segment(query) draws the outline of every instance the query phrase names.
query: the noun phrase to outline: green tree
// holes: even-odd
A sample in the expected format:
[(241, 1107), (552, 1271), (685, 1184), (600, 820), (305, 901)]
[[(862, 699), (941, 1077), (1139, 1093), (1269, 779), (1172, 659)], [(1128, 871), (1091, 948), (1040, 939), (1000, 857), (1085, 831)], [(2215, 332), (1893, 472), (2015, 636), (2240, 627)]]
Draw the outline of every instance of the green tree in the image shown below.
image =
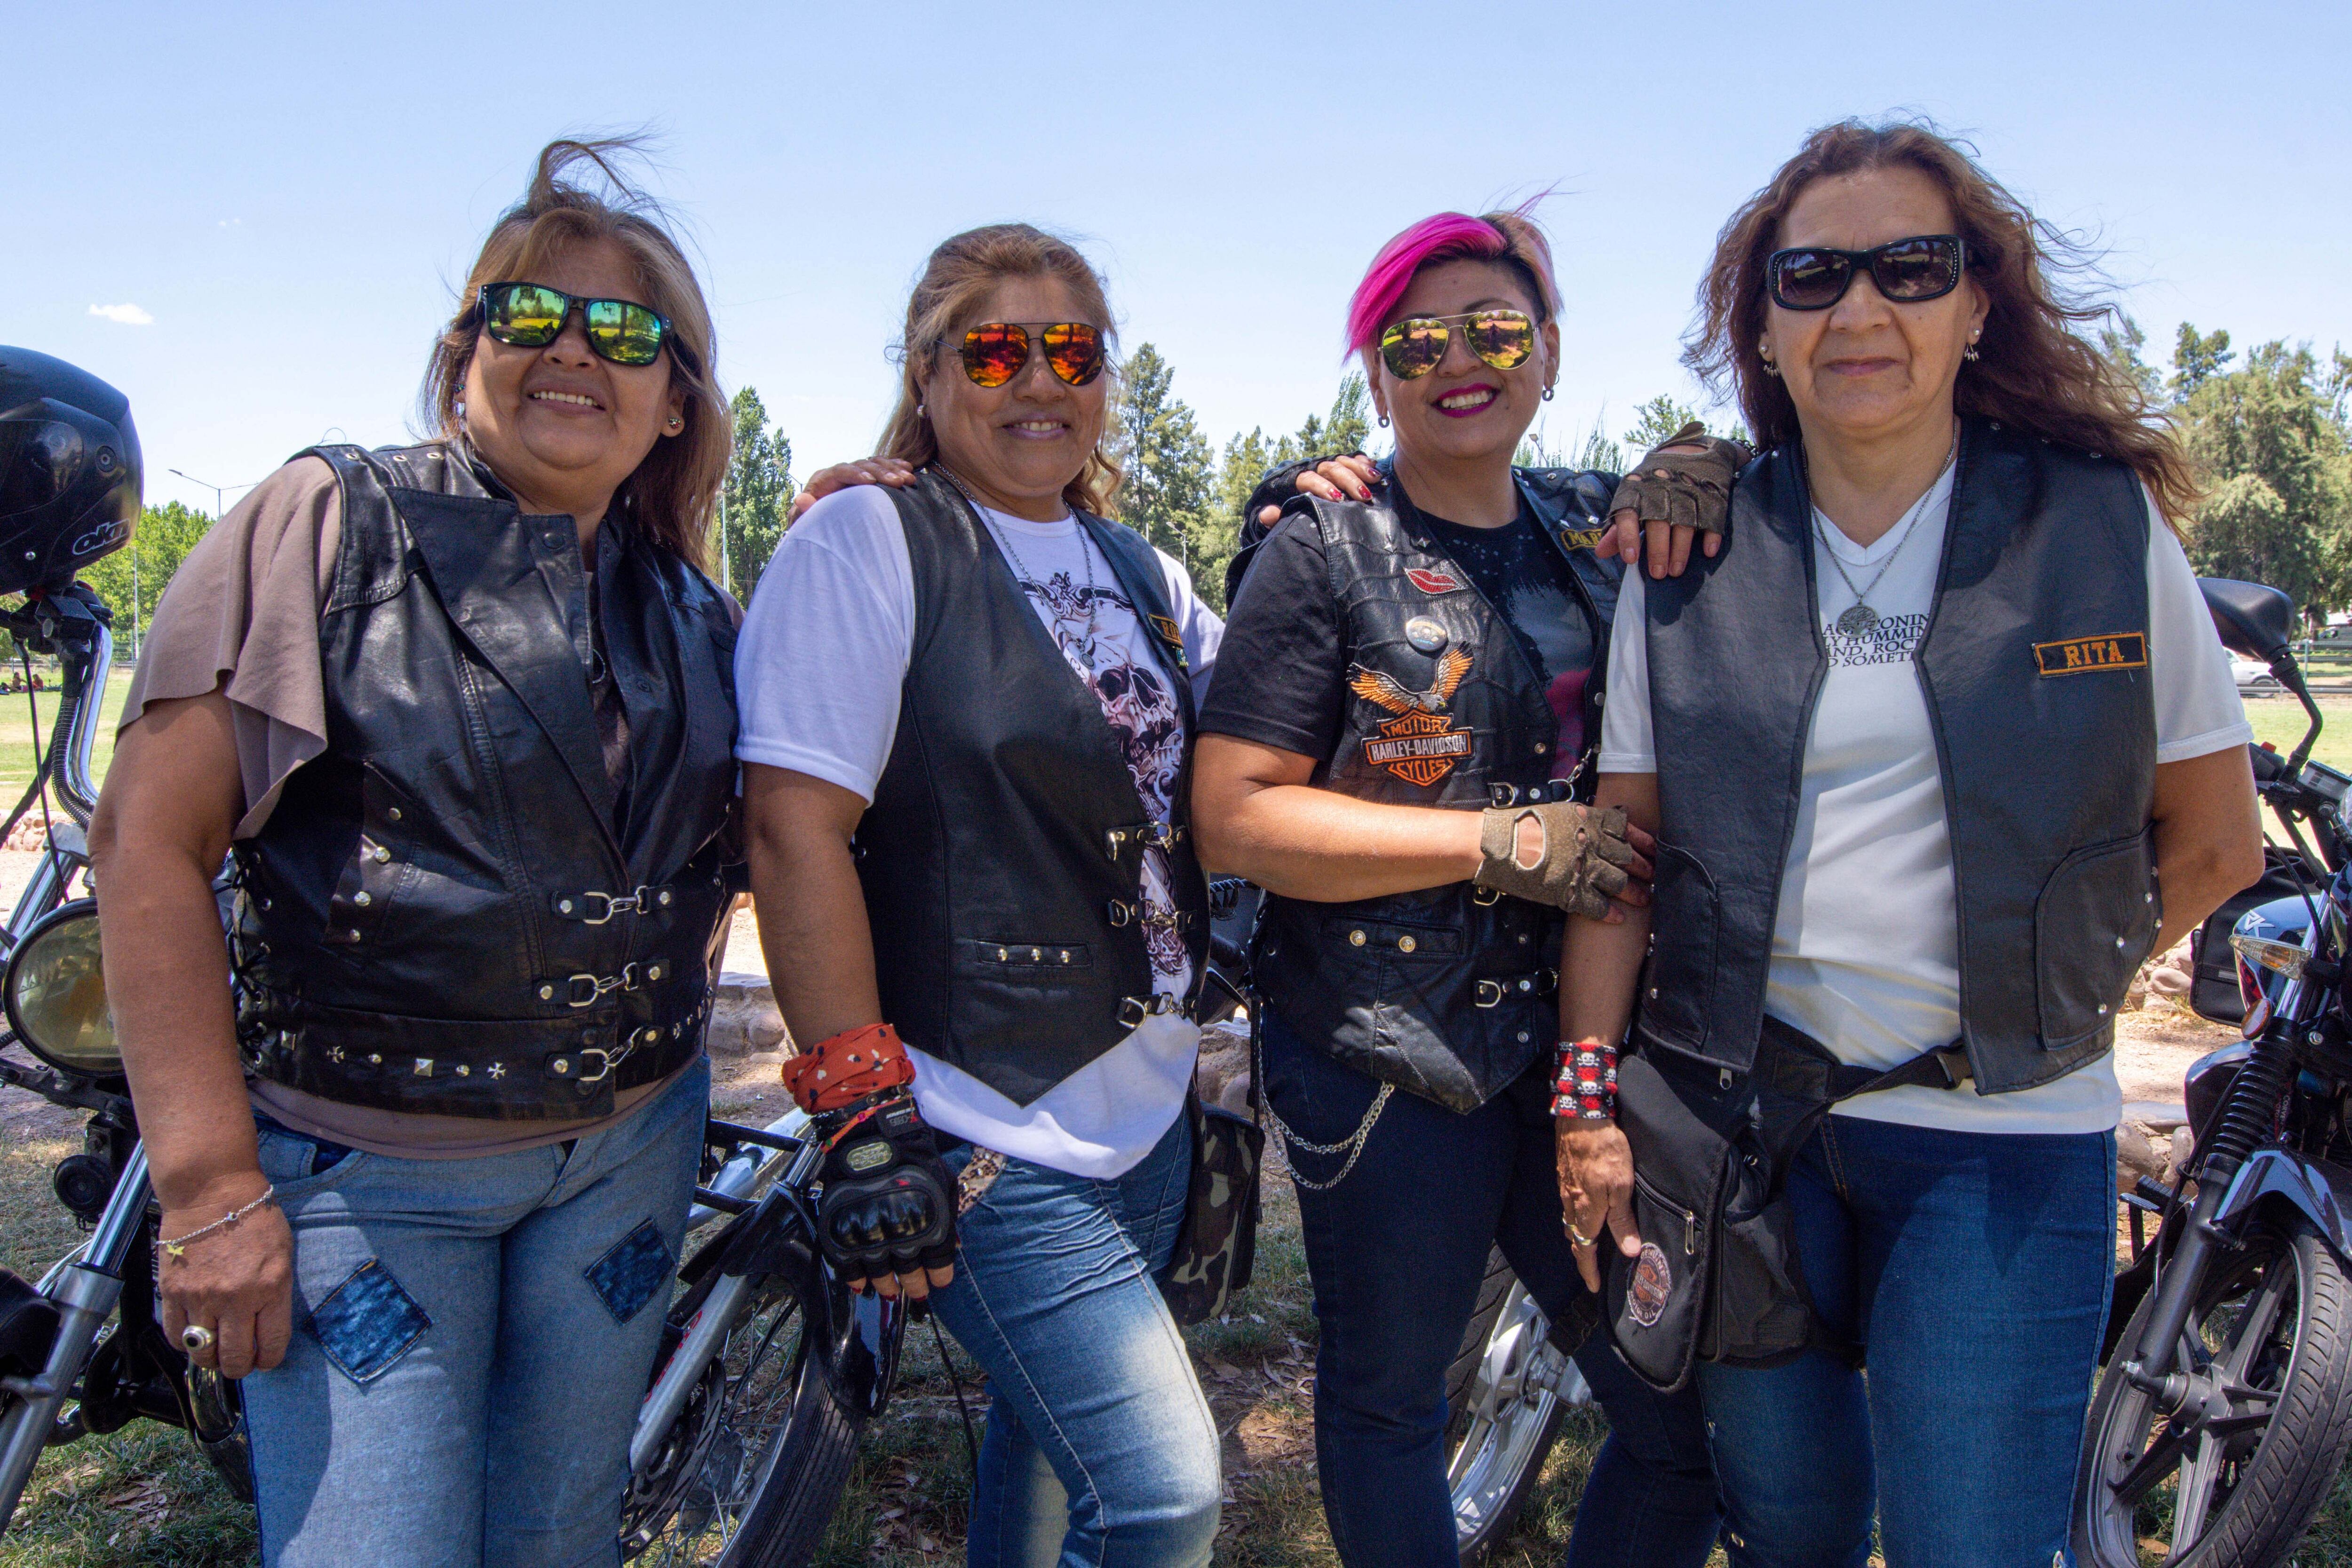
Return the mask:
[(1648, 452), (1664, 442), (1686, 423), (1699, 421), (1696, 410), (1674, 399), (1670, 394), (1662, 393), (1636, 407), (1636, 423), (1623, 436), (1622, 446), (1627, 452), (1636, 454)]
[(2150, 406), (2159, 406), (2167, 400), (2162, 377), (2144, 360), (2145, 334), (2135, 319), (2118, 312), (2112, 326), (2101, 328), (2098, 345), (2100, 353), (2138, 389)]
[(1190, 570), (1209, 527), (1213, 477), (1210, 447), (1190, 406), (1172, 393), (1173, 371), (1153, 345), (1145, 342), (1126, 361), (1117, 409), (1117, 447), (1125, 473), (1119, 507), (1121, 517), (1154, 545), (1177, 557)]
[(1237, 549), (1244, 504), (1266, 472), (1276, 466), (1276, 443), (1258, 426), (1248, 434), (1230, 436), (1222, 452), (1212, 489), (1212, 499), (1198, 553), (1191, 568), (1196, 592), (1221, 615), (1226, 612), (1224, 580), (1227, 568)]
[(79, 575), (112, 611), (114, 637), (126, 658), (143, 639), (145, 626), (152, 618), (154, 607), (187, 554), (215, 520), (176, 501), (144, 508), (130, 542), (84, 569)]
[(1366, 377), (1360, 369), (1350, 369), (1342, 379), (1330, 413), (1323, 424), (1323, 437), (1330, 450), (1343, 453), (1363, 450), (1370, 432), (1370, 404)]
[(2178, 330), (2174, 358), (2175, 370), (2170, 387), (2178, 399), (2185, 400), (2209, 380), (2223, 371), (2232, 356), (2229, 333), (2225, 329), (2200, 336), (2191, 323), (2182, 322)]
[(721, 490), (723, 517), (713, 517), (711, 552), (715, 574), (739, 598), (747, 601), (787, 527), (789, 504), (794, 489), (790, 441), (779, 431), (770, 430), (765, 406), (753, 387), (745, 386), (731, 399), (734, 446)]
[(2189, 559), (2201, 573), (2262, 581), (2281, 588), (2315, 617), (2352, 599), (2352, 451), (2339, 400), (2345, 373), (2342, 359), (2326, 374), (2309, 347), (2273, 341), (2252, 350), (2241, 369), (2230, 370), (2227, 332), (2201, 336), (2184, 323), (2172, 384), (2186, 390), (2179, 404), (2188, 452), (2209, 490), (2189, 527)]

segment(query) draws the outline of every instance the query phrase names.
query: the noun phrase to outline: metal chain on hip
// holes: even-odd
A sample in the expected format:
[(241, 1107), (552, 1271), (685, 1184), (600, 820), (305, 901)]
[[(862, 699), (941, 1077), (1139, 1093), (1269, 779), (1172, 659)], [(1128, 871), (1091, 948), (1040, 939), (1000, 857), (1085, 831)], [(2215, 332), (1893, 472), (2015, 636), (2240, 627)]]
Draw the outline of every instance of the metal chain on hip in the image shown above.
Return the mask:
[[(1254, 1050), (1251, 1070), (1259, 1086), (1258, 1102), (1266, 1124), (1274, 1130), (1295, 1184), (1309, 1190), (1327, 1191), (1343, 1183), (1358, 1161), (1393, 1091), (1394, 1084), (1383, 1082), (1358, 1126), (1347, 1138), (1327, 1145), (1315, 1144), (1301, 1138), (1281, 1120), (1264, 1087), (1262, 1051)], [(1348, 1154), (1340, 1169), (1329, 1181), (1318, 1182), (1307, 1179), (1298, 1170), (1290, 1152), (1293, 1148), (1319, 1155)]]
[(1868, 635), (1883, 618), (1865, 602), (1868, 592), (1874, 591), (1910, 540), (1937, 489), (1943, 471), (1949, 466), (1952, 454), (1948, 452), (1946, 465), (1939, 467), (1937, 477), (1898, 526), (1904, 529), (1900, 539), (1865, 587), (1858, 588), (1828, 538), (1817, 508), (1813, 526), (1833, 567), (1856, 601), (1838, 617), (1835, 628), (1843, 634), (1858, 638)]
[[(1024, 584), (1034, 583), (1041, 593), (1046, 592), (1046, 582), (1030, 572), (1005, 532), (996, 528), (990, 517), (990, 509), (983, 506), (966, 485), (943, 464), (938, 464), (938, 470), (971, 506), (984, 529), (1005, 555)], [(1090, 660), (1098, 637), (1094, 552), (1087, 531), (1073, 514), (1072, 520), (1085, 570), (1085, 599), (1088, 656)]]

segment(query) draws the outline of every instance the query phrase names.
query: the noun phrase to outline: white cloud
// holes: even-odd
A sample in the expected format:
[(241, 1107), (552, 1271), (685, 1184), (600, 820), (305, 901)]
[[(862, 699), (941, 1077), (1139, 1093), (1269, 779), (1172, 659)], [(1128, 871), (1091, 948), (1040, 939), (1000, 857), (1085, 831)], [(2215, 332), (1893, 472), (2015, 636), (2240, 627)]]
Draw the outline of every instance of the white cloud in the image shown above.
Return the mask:
[(90, 305), (89, 313), (92, 316), (108, 319), (120, 324), (136, 326), (152, 325), (155, 319), (147, 310), (133, 303), (126, 303), (111, 305)]

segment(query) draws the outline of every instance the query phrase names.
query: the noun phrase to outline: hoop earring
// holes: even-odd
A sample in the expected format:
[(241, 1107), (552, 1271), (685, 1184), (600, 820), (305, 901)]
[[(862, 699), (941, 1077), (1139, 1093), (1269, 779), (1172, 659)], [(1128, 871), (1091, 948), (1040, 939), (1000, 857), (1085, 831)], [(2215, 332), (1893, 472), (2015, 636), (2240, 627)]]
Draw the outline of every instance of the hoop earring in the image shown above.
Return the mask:
[(926, 406), (923, 402), (919, 402), (916, 412), (919, 419), (928, 419)]
[(1390, 427), (1391, 423), (1390, 416), (1383, 412), (1378, 415), (1378, 426), (1384, 429)]
[(1555, 395), (1555, 390), (1553, 386), (1548, 384), (1543, 389), (1541, 394), (1541, 400), (1547, 402), (1552, 401)]

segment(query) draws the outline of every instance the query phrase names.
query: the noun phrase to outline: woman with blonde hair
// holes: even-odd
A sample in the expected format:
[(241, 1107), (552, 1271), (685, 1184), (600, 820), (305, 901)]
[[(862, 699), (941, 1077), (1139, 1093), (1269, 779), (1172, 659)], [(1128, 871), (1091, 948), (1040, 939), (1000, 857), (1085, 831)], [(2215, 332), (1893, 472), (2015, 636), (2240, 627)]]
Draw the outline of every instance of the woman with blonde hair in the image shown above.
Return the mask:
[[(730, 442), (703, 293), (656, 209), (614, 174), (614, 142), (550, 144), (525, 196), (495, 223), (432, 356), (424, 401), (430, 437), (410, 447), (314, 447), (266, 481), (193, 550), (157, 609), (91, 834), (113, 1008), (163, 1215), (158, 1273), (164, 1322), (195, 1363), (243, 1381), (267, 1564), (561, 1564), (614, 1561), (629, 1429), (652, 1367), (702, 1143), (710, 945), (729, 900), (721, 835), (734, 794), (731, 603), (700, 572), (701, 545)], [(236, 929), (225, 946), (211, 883), (233, 850), (238, 886)]]
[(931, 254), (907, 305), (900, 395), (878, 458), (856, 475), (906, 482), (855, 485), (815, 502), (788, 534), (751, 601), (738, 656), (749, 851), (769, 966), (786, 1022), (817, 1062), (879, 1060), (907, 1072), (923, 1120), (946, 1135), (960, 1192), (951, 1273), (909, 1245), (883, 1289), (923, 1294), (989, 1375), (993, 1395), (973, 1501), (967, 1560), (977, 1568), (1052, 1563), (1171, 1568), (1208, 1563), (1219, 1513), (1219, 1436), (1157, 1284), (1184, 1215), (1192, 1149), (1183, 1106), (1198, 1046), (1191, 1014), (1206, 967), (1207, 892), (1185, 818), (1195, 690), (1214, 661), (1220, 629), (1177, 562), (1105, 516), (1120, 474), (1104, 447), (1112, 319), (1098, 275), (1069, 244), (1022, 224), (957, 235)]

